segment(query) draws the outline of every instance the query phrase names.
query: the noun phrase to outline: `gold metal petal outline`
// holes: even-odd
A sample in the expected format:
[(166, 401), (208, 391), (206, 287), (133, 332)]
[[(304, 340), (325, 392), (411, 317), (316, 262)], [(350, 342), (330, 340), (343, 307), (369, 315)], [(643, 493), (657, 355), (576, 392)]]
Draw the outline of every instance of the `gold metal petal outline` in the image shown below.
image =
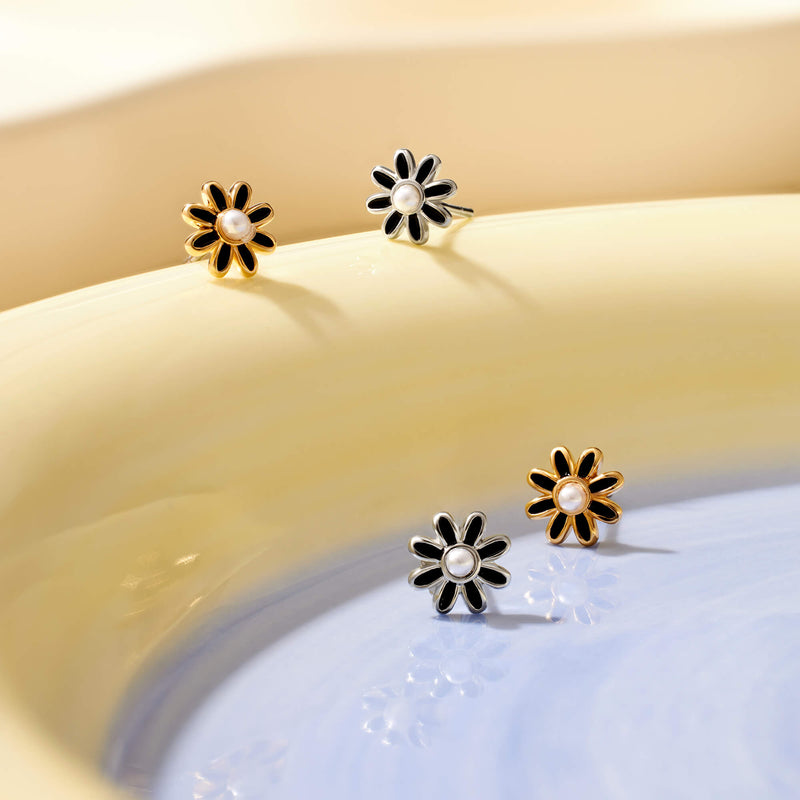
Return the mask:
[[(209, 181), (204, 184), (201, 190), (201, 194), (205, 205), (211, 209), (218, 213), (226, 209), (231, 207), (231, 202), (229, 194), (219, 182), (215, 181)], [(224, 207), (217, 203), (213, 195), (214, 190), (219, 190), (226, 201)]]
[(218, 236), (214, 241), (204, 247), (198, 247), (194, 244), (198, 239), (209, 234), (214, 229), (210, 228), (203, 228), (198, 230), (187, 238), (184, 244), (186, 250), (189, 255), (193, 257), (202, 257), (208, 254), (214, 248), (220, 246), (220, 240)]
[(565, 477), (567, 476), (562, 476), (556, 465), (556, 453), (562, 453), (566, 459), (569, 470), (569, 475), (575, 475), (575, 464), (569, 449), (563, 446), (560, 446), (552, 449), (550, 457), (553, 473), (559, 477)]
[(561, 512), (555, 512), (548, 523), (546, 533), (549, 541), (553, 544), (558, 544), (562, 543), (569, 533), (574, 521), (573, 516), (565, 515), (567, 519), (561, 534), (556, 538), (551, 538), (550, 532), (556, 519)]
[[(242, 274), (246, 277), (252, 277), (257, 273), (259, 266), (258, 260), (253, 248), (247, 243), (241, 243), (234, 247), (233, 252), (233, 256), (238, 264)], [(253, 270), (249, 269), (240, 250), (244, 250), (251, 256), (253, 263)]]
[(216, 211), (206, 205), (200, 204), (185, 204), (182, 210), (182, 219), (188, 224), (194, 227), (204, 229), (213, 229), (216, 222), (208, 222), (202, 221), (191, 216), (192, 212), (196, 210), (206, 211), (216, 216)]
[(592, 502), (597, 502), (609, 507), (616, 513), (616, 519), (612, 520), (607, 520), (590, 510), (588, 512), (597, 518), (598, 520), (607, 524), (616, 524), (619, 520), (621, 518), (622, 510), (619, 504), (608, 498), (600, 495), (594, 496)]
[[(229, 194), (231, 204), (230, 208), (236, 208), (246, 213), (252, 197), (252, 190), (250, 184), (244, 181), (237, 181), (230, 187)], [(244, 202), (236, 204), (236, 199), (238, 194), (241, 189), (246, 189), (246, 195)]]
[(598, 532), (595, 517), (591, 512), (586, 511), (579, 515), (585, 517), (589, 525), (590, 533), (590, 537), (588, 541), (581, 538), (578, 534), (577, 517), (573, 517), (571, 518), (576, 538), (580, 545), (587, 547), (593, 546), (598, 540)]
[(263, 219), (253, 224), (259, 227), (266, 224), (271, 221), (274, 216), (274, 212), (272, 206), (268, 203), (261, 203), (250, 206), (245, 212), (249, 218), (254, 212), (265, 209), (269, 212)]
[(578, 475), (578, 470), (584, 458), (593, 452), (595, 455), (594, 461), (592, 467), (586, 476), (581, 476), (583, 480), (588, 481), (594, 477), (598, 471), (603, 459), (603, 453), (598, 447), (589, 447), (582, 452), (575, 465), (575, 474)]
[(595, 476), (592, 480), (598, 480), (606, 478), (615, 478), (618, 482), (609, 488), (598, 491), (592, 490), (592, 495), (600, 498), (604, 498), (620, 490), (624, 485), (624, 477), (619, 471), (610, 471), (609, 472), (601, 473)]
[(553, 514), (558, 513), (558, 509), (555, 506), (533, 513), (530, 510), (531, 505), (549, 499), (553, 499), (552, 493), (548, 493), (529, 502), (525, 510), (526, 515), (530, 518), (538, 518)]
[(532, 480), (532, 476), (537, 475), (548, 479), (553, 482), (553, 488), (554, 488), (559, 479), (556, 475), (541, 469), (530, 469), (527, 480), (531, 487), (545, 495), (552, 495), (553, 489), (545, 489), (539, 486)]
[[(277, 245), (275, 237), (270, 233), (261, 231), (257, 231), (256, 235), (250, 241), (248, 244), (256, 249), (265, 253), (271, 253), (276, 249)], [(269, 238), (272, 242), (272, 244), (268, 246), (260, 243), (257, 239), (258, 235), (265, 236)]]
[(233, 255), (231, 255), (227, 264), (224, 269), (220, 270), (217, 269), (218, 260), (223, 247), (229, 247), (231, 246), (220, 241), (218, 245), (211, 254), (208, 266), (210, 274), (216, 278), (223, 278), (228, 272), (233, 263)]

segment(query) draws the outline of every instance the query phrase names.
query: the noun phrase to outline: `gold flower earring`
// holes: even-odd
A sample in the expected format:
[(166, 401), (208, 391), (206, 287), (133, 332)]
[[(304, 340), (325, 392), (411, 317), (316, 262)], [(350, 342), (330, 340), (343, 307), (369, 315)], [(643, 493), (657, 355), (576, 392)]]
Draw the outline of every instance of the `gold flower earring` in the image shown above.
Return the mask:
[(204, 183), (202, 190), (202, 204), (185, 204), (182, 214), (184, 220), (190, 225), (199, 229), (185, 240), (185, 249), (194, 260), (209, 255), (209, 271), (212, 276), (222, 278), (227, 274), (233, 261), (237, 262), (243, 275), (250, 277), (256, 274), (258, 267), (255, 250), (270, 253), (277, 247), (274, 237), (257, 229), (271, 220), (274, 214), (271, 205), (264, 203), (250, 206), (251, 188), (246, 182), (237, 182), (227, 191), (216, 181)]
[(552, 473), (538, 469), (530, 470), (527, 483), (544, 495), (526, 505), (526, 514), (532, 518), (551, 515), (547, 528), (547, 539), (554, 544), (562, 543), (572, 527), (580, 544), (584, 546), (592, 546), (598, 541), (597, 520), (609, 523), (619, 522), (622, 509), (608, 496), (622, 488), (624, 481), (622, 474), (615, 471), (600, 473), (603, 452), (594, 447), (583, 451), (576, 466), (568, 449), (564, 447), (557, 447), (551, 451)]

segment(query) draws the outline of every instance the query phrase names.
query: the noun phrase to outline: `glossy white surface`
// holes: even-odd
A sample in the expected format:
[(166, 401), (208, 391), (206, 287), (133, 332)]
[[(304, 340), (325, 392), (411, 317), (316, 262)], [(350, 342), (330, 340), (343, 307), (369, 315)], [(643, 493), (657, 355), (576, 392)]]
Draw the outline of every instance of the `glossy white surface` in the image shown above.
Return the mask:
[[(270, 645), (222, 682), (197, 708), (166, 757), (155, 788), (156, 798), (404, 798), (423, 796), (521, 798), (587, 797), (622, 798), (795, 797), (800, 782), (797, 665), (800, 661), (800, 542), (796, 513), (800, 486), (794, 484), (629, 511), (595, 549), (548, 546), (541, 533), (519, 537), (533, 525), (519, 522), (520, 510), (489, 516), (488, 532), (515, 536), (503, 563), (512, 570), (512, 586), (490, 596), (490, 612), (479, 617), (459, 612), (443, 618), (432, 615), (427, 595), (408, 589), (404, 575), (312, 618)], [(287, 613), (312, 589), (298, 585), (273, 611)]]

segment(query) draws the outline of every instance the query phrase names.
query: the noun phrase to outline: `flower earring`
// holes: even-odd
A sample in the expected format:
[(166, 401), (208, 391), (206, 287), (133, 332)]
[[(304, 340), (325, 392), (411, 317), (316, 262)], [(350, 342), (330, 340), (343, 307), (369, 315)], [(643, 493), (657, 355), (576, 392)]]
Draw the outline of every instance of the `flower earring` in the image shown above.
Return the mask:
[(268, 203), (250, 205), (251, 187), (246, 182), (237, 182), (227, 192), (217, 181), (204, 183), (202, 190), (202, 204), (185, 204), (182, 214), (184, 221), (199, 230), (186, 239), (185, 248), (193, 260), (209, 255), (209, 271), (212, 276), (219, 278), (226, 276), (234, 259), (245, 276), (250, 277), (256, 274), (258, 267), (255, 250), (271, 253), (277, 247), (274, 237), (257, 229), (273, 218), (273, 209)]
[(408, 545), (411, 554), (422, 561), (421, 565), (409, 574), (409, 584), (415, 588), (428, 588), (432, 594), (434, 607), (438, 613), (447, 614), (453, 607), (460, 593), (472, 613), (480, 613), (486, 609), (487, 603), (483, 588), (484, 584), (499, 588), (505, 587), (510, 582), (510, 573), (493, 562), (510, 547), (510, 540), (505, 536), (484, 537), (486, 518), (482, 512), (471, 513), (461, 529), (448, 513), (439, 513), (433, 519), (433, 527), (436, 535), (435, 540), (417, 536), (411, 538)]
[(600, 467), (603, 456), (598, 448), (590, 448), (582, 452), (576, 467), (568, 448), (558, 447), (551, 451), (552, 473), (534, 468), (529, 474), (527, 482), (545, 496), (528, 503), (526, 514), (531, 518), (551, 515), (547, 530), (548, 540), (555, 545), (563, 542), (572, 527), (580, 544), (584, 546), (593, 546), (598, 540), (596, 520), (614, 524), (620, 520), (621, 507), (609, 499), (609, 495), (622, 488), (624, 481), (622, 474), (615, 471), (600, 473)]
[(395, 153), (394, 161), (395, 171), (382, 166), (375, 166), (371, 173), (372, 180), (382, 191), (369, 197), (366, 202), (367, 210), (374, 214), (386, 214), (382, 227), (386, 236), (391, 239), (398, 237), (406, 226), (411, 242), (421, 245), (427, 242), (429, 234), (429, 223), (445, 228), (451, 224), (453, 213), (467, 217), (474, 215), (473, 209), (443, 202), (456, 193), (457, 187), (453, 180), (436, 180), (441, 161), (435, 154), (426, 155), (417, 166), (411, 151), (402, 148)]

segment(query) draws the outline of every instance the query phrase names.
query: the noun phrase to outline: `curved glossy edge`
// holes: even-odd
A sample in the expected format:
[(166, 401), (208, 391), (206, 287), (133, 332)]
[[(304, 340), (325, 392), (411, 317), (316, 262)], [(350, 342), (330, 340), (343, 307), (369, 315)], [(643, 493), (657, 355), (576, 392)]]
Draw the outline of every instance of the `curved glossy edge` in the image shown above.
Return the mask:
[(212, 281), (200, 265), (186, 265), (101, 286), (0, 315), (0, 361), (6, 394), (3, 438), (13, 458), (0, 481), (0, 620), (5, 633), (4, 680), (42, 725), (85, 756), (97, 756), (114, 710), (133, 677), (171, 637), (199, 630), (214, 610), (336, 548), (366, 542), (376, 531), (416, 523), (421, 509), (447, 507), (457, 514), (479, 507), (529, 499), (525, 477), (557, 441), (577, 449), (596, 443), (625, 473), (629, 487), (665, 474), (719, 472), (744, 463), (779, 468), (796, 454), (799, 338), (796, 292), (800, 198), (789, 196), (702, 200), (495, 217), (452, 226), (421, 249), (369, 234), (287, 247), (270, 257), (269, 269), (252, 280)]

